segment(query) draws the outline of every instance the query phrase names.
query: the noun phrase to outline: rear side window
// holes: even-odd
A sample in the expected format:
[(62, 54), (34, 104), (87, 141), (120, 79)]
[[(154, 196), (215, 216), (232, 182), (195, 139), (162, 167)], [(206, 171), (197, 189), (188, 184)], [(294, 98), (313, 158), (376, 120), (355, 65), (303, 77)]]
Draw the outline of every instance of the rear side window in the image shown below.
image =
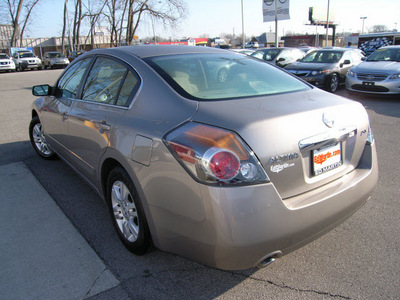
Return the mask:
[(110, 104), (122, 106), (128, 106), (130, 102), (129, 100), (133, 90), (137, 87), (139, 81), (138, 77), (134, 74), (123, 64), (115, 60), (103, 57), (98, 57), (89, 73), (84, 86), (82, 94), (82, 100), (97, 102), (106, 104)]
[(57, 97), (73, 98), (74, 99), (76, 98), (80, 83), (83, 76), (91, 60), (92, 59), (88, 58), (80, 61), (71, 66), (64, 74), (59, 81), (57, 85), (56, 94)]
[(157, 71), (177, 92), (186, 97), (198, 100), (211, 100), (260, 96), (297, 91), (302, 90), (309, 89), (309, 86), (296, 78), (277, 68), (265, 62), (238, 54), (232, 53), (215, 54), (193, 54), (151, 57), (144, 60)]

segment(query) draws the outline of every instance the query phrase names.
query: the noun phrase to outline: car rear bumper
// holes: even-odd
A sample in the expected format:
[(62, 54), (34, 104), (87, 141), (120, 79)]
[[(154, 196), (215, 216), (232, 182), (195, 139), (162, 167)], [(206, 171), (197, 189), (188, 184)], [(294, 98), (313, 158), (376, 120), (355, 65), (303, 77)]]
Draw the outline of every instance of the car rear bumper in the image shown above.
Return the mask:
[(281, 251), (284, 255), (298, 248), (337, 226), (361, 207), (369, 197), (378, 179), (378, 170), (376, 150), (374, 145), (366, 145), (359, 167), (341, 178), (312, 191), (290, 198), (282, 200), (272, 183), (252, 186), (227, 188), (201, 185), (200, 189), (206, 217), (204, 221), (196, 222), (192, 220), (167, 213), (161, 209), (152, 207), (151, 212), (157, 234), (154, 238), (155, 245), (162, 250), (175, 253), (207, 265), (221, 269), (234, 270), (250, 268), (259, 265), (266, 255), (275, 251)]

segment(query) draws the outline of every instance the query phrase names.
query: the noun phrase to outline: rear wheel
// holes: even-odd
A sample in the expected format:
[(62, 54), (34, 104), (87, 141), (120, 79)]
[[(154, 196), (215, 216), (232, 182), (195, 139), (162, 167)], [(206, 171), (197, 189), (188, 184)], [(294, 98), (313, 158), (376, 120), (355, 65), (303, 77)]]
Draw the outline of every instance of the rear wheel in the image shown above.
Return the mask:
[(34, 117), (33, 117), (30, 123), (29, 130), (29, 134), (31, 143), (34, 149), (42, 158), (47, 159), (55, 159), (57, 156), (47, 143), (43, 132), (42, 125), (38, 117), (36, 116)]
[(151, 237), (146, 218), (141, 201), (127, 172), (122, 167), (116, 167), (109, 173), (107, 184), (107, 200), (109, 205), (109, 209), (113, 220), (114, 226), (120, 239), (128, 250), (137, 255), (143, 255), (151, 249), (152, 245)]

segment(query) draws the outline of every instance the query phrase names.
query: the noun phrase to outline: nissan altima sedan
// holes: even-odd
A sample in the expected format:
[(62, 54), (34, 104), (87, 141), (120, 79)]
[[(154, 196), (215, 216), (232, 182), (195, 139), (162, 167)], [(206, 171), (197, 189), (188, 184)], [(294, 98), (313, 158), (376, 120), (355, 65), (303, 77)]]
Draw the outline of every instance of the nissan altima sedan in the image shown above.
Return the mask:
[(346, 88), (349, 92), (356, 93), (390, 95), (400, 95), (400, 46), (388, 46), (386, 47), (381, 47), (372, 54), (363, 62), (357, 66), (350, 69), (346, 78)]
[[(40, 97), (33, 104), (29, 132), (32, 145), (36, 152), (44, 159), (61, 158), (91, 184), (107, 203), (116, 232), (124, 245), (135, 254), (141, 255), (156, 247), (216, 268), (232, 270), (266, 266), (277, 258), (298, 248), (337, 226), (365, 203), (377, 181), (378, 171), (375, 145), (367, 113), (359, 103), (324, 92), (276, 67), (253, 58), (215, 48), (180, 46), (132, 46), (94, 50), (79, 57), (67, 67), (54, 86), (42, 85), (33, 87), (33, 94)], [(226, 80), (218, 80), (218, 68), (227, 69)]]

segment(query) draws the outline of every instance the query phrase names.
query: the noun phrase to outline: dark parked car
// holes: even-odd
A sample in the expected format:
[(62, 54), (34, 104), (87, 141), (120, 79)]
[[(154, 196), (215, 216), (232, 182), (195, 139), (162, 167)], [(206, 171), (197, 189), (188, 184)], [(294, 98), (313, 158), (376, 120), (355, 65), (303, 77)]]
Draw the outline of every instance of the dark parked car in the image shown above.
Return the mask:
[(284, 67), (304, 57), (305, 53), (297, 48), (282, 47), (280, 48), (265, 48), (256, 50), (251, 56), (268, 62), (279, 66)]
[(300, 77), (304, 80), (321, 88), (324, 88), (331, 92), (335, 92), (339, 86), (339, 84), (345, 83), (346, 74), (350, 68), (362, 62), (363, 56), (358, 51), (347, 48), (334, 48), (330, 49), (323, 49), (311, 52), (302, 59), (287, 66), (285, 69), (290, 72)]
[(69, 56), (68, 57), (69, 61), (71, 62), (79, 56), (87, 52), (83, 50), (78, 50), (80, 51), (75, 51), (71, 52)]
[[(244, 55), (214, 48), (181, 46), (130, 46), (108, 49), (96, 49), (81, 56), (67, 67), (54, 86), (42, 85), (33, 87), (33, 94), (40, 97), (33, 103), (29, 132), (32, 145), (41, 157), (49, 159), (59, 156), (88, 181), (105, 200), (118, 235), (125, 246), (135, 254), (145, 254), (153, 245), (162, 250), (178, 254), (217, 268), (233, 270), (266, 265), (323, 234), (343, 221), (365, 203), (377, 181), (378, 173), (375, 145), (366, 110), (361, 104), (320, 90), (275, 66)], [(228, 71), (226, 80), (220, 81), (216, 75), (222, 67)]]

